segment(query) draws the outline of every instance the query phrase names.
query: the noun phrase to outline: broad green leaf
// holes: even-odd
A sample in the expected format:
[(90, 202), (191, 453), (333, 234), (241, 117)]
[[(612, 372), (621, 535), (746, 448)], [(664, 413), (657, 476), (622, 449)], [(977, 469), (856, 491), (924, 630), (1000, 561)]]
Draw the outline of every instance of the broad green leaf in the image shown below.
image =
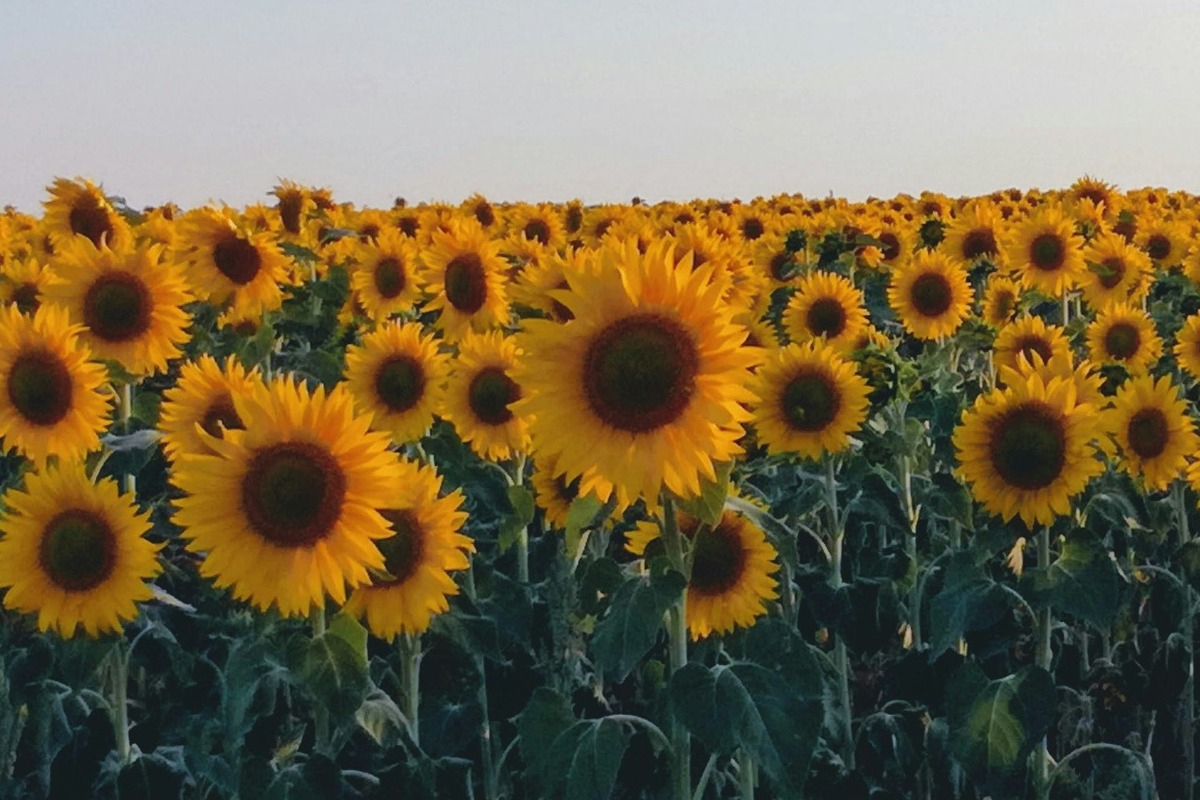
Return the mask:
[(362, 664), (365, 671), (367, 660), (367, 655), (366, 651), (368, 635), (367, 630), (357, 618), (343, 611), (338, 613), (330, 620), (326, 633), (331, 636), (335, 636), (347, 642), (361, 658)]
[(1054, 719), (1056, 699), (1054, 682), (1049, 673), (1039, 667), (1027, 666), (1014, 674), (998, 680), (989, 681), (981, 668), (973, 663), (966, 663), (956, 672), (947, 685), (945, 699), (949, 716), (950, 740), (952, 752), (980, 791), (995, 796), (1014, 796), (1022, 782), (1029, 754), (1046, 733)]
[(348, 641), (339, 635), (328, 632), (310, 641), (299, 666), (300, 677), (319, 703), (338, 719), (349, 719), (361, 705), (369, 686), (369, 681), (364, 654)]
[(716, 481), (702, 480), (700, 493), (696, 497), (679, 500), (679, 508), (698, 518), (702, 523), (714, 525), (719, 521), (729, 493), (730, 475), (733, 466), (732, 462), (720, 462), (715, 465)]
[(1048, 567), (1027, 569), (1022, 577), (1022, 588), (1035, 608), (1051, 607), (1057, 611), (1077, 616), (1103, 630), (1110, 626), (1122, 608), (1129, 585), (1115, 563), (1111, 555), (1094, 534), (1085, 529), (1075, 529), (1063, 539), (1059, 555)]
[(577, 722), (557, 737), (552, 746), (550, 762), (566, 800), (606, 800), (612, 795), (620, 765), (631, 736), (627, 727), (618, 722), (602, 718)]
[(141, 755), (120, 769), (117, 779), (118, 796), (123, 800), (136, 800), (140, 798), (147, 800), (165, 800), (182, 797), (184, 782), (189, 776), (180, 748), (162, 748), (151, 753)]
[(565, 548), (567, 555), (573, 557), (583, 531), (599, 523), (603, 519), (602, 514), (607, 517), (606, 508), (594, 495), (589, 494), (585, 496), (576, 498), (569, 507), (565, 528)]
[(551, 746), (558, 737), (576, 722), (569, 700), (550, 688), (538, 687), (517, 720), (521, 756), (529, 772), (543, 782), (549, 782), (553, 780), (546, 770), (551, 752)]
[(1182, 569), (1185, 577), (1194, 590), (1200, 591), (1200, 539), (1194, 539), (1187, 542), (1177, 549), (1172, 558), (1174, 564)]
[(949, 559), (943, 588), (932, 598), (930, 605), (930, 643), (933, 656), (953, 647), (959, 638), (967, 633), (989, 627), (1002, 619), (1010, 610), (1009, 600), (1004, 590), (975, 563), (973, 555), (968, 550), (953, 554)]
[(507, 496), (513, 510), (512, 514), (506, 517), (501, 526), (498, 541), (498, 546), (501, 553), (505, 552), (517, 542), (521, 534), (534, 519), (535, 509), (534, 497), (528, 487), (524, 485), (512, 485), (507, 488)]
[(663, 614), (679, 597), (687, 581), (678, 572), (670, 571), (652, 580), (642, 576), (631, 577), (619, 588), (606, 615), (597, 624), (592, 642), (597, 670), (611, 674), (619, 681), (623, 681), (642, 658), (657, 642), (662, 626)]
[(407, 727), (403, 712), (392, 698), (380, 688), (373, 686), (355, 714), (355, 720), (361, 729), (369, 735), (380, 746), (387, 747), (396, 742)]
[(922, 499), (922, 504), (929, 512), (938, 517), (959, 522), (963, 527), (969, 529), (973, 528), (973, 501), (968, 489), (949, 473), (939, 473), (932, 474), (930, 490)]

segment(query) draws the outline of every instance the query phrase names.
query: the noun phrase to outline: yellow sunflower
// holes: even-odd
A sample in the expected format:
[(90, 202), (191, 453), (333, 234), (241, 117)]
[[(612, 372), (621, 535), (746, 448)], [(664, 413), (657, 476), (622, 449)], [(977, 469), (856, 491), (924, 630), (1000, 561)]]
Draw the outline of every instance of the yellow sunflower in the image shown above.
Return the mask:
[(441, 497), (442, 479), (433, 468), (398, 459), (399, 469), (392, 500), (380, 512), (389, 525), (389, 535), (375, 543), (384, 556), (384, 566), (373, 575), (371, 584), (355, 589), (344, 609), (357, 617), (365, 617), (371, 633), (389, 642), (401, 634), (419, 635), (429, 628), (432, 616), (449, 610), (447, 597), (458, 593), (458, 587), (448, 573), (469, 568), (469, 554), (475, 550), (473, 541), (461, 533), (468, 516), (461, 510), (464, 498), (459, 490)]
[(270, 232), (254, 233), (238, 223), (236, 215), (231, 209), (204, 208), (193, 212), (181, 221), (181, 256), (186, 261), (190, 285), (198, 297), (219, 305), (232, 298), (235, 305), (258, 314), (279, 308), (283, 298), (280, 286), (287, 278), (289, 260), (278, 248)]
[(234, 357), (229, 357), (222, 368), (212, 356), (202, 355), (195, 360), (184, 364), (176, 384), (164, 392), (158, 427), (161, 432), (164, 451), (169, 460), (174, 461), (182, 454), (211, 454), (213, 450), (199, 431), (203, 431), (209, 437), (222, 438), (225, 430), (243, 430), (246, 426), (236, 410), (233, 397), (249, 395), (266, 387), (257, 371), (250, 372)]
[(64, 462), (80, 459), (100, 446), (99, 436), (108, 426), (112, 396), (107, 387), (107, 374), (103, 366), (91, 361), (91, 352), (78, 341), (79, 327), (70, 325), (66, 311), (57, 307), (41, 306), (31, 318), (23, 315), (12, 305), (0, 309), (0, 436), (6, 448), (15, 449), (41, 466), (51, 455)]
[(431, 246), (421, 254), (425, 266), (424, 281), (426, 291), (431, 297), (424, 307), (426, 311), (439, 311), (437, 325), (450, 341), (457, 341), (467, 330), (484, 331), (507, 322), (509, 311), (505, 278), (507, 264), (499, 255), (500, 243), (491, 240), (479, 225), (454, 224), (450, 233), (433, 232)]
[(982, 318), (989, 325), (998, 329), (1002, 328), (1014, 319), (1021, 296), (1021, 288), (1017, 283), (1008, 278), (994, 273), (988, 281), (983, 298)]
[(1069, 358), (1071, 353), (1070, 343), (1060, 326), (1048, 325), (1041, 318), (1033, 316), (1022, 316), (999, 330), (993, 345), (993, 362), (997, 372), (1005, 367), (1016, 367), (1018, 356), (1023, 353), (1029, 358), (1036, 354), (1046, 363), (1061, 355)]
[(1056, 298), (1075, 286), (1086, 267), (1083, 255), (1084, 239), (1076, 233), (1072, 220), (1064, 215), (1061, 208), (1051, 206), (1017, 224), (1005, 249), (1006, 268), (1019, 274), (1024, 284)]
[(438, 342), (417, 323), (393, 323), (384, 325), (363, 337), (361, 344), (348, 347), (346, 351), (346, 384), (360, 413), (373, 415), (372, 429), (388, 431), (397, 443), (416, 441), (427, 433), (442, 402), (448, 371), (448, 358), (438, 350)]
[(15, 305), (22, 313), (31, 314), (42, 304), (44, 287), (51, 274), (34, 258), (5, 259), (0, 266), (0, 302)]
[(458, 209), (461, 214), (473, 217), (484, 230), (490, 230), (498, 221), (499, 217), (495, 207), (483, 195), (476, 193), (464, 201)]
[(415, 244), (393, 228), (386, 228), (370, 241), (358, 246), (357, 263), (351, 274), (351, 286), (362, 308), (372, 320), (381, 321), (412, 308), (420, 296), (420, 286), (418, 280), (418, 250)]
[(172, 482), (187, 495), (176, 501), (175, 522), (181, 526), (190, 550), (205, 554), (200, 573), (265, 611), (274, 605), (285, 616), (305, 614), (324, 605), (326, 594), (343, 604), (348, 583), (352, 588), (369, 582), (368, 569), (382, 569), (385, 560), (373, 541), (391, 535), (387, 520), (377, 511), (393, 503), (399, 469), (386, 434), (369, 432), (370, 416), (355, 415), (351, 396), (340, 385), (327, 393), (322, 387), (313, 392), (287, 378), (276, 378), (265, 391), (233, 396), (235, 412), (245, 425), (245, 430), (224, 430), (224, 438), (206, 440), (215, 454), (181, 454), (176, 461)]
[(1187, 253), (1191, 244), (1191, 237), (1187, 226), (1180, 221), (1151, 217), (1140, 226), (1135, 242), (1159, 268), (1167, 269), (1178, 265)]
[(132, 243), (132, 233), (128, 224), (112, 205), (101, 189), (87, 180), (79, 179), (71, 181), (59, 177), (48, 190), (52, 198), (46, 202), (44, 220), (49, 238), (57, 248), (67, 244), (80, 235), (98, 247), (102, 242), (113, 248), (122, 248)]
[(966, 271), (957, 263), (941, 253), (926, 250), (918, 253), (912, 261), (894, 272), (888, 290), (889, 303), (906, 330), (915, 337), (925, 340), (936, 340), (952, 335), (970, 314), (975, 293), (968, 282)]
[(996, 262), (1000, 250), (999, 241), (1001, 237), (1002, 219), (998, 211), (990, 202), (978, 201), (973, 203), (947, 227), (944, 237), (938, 249), (954, 262), (969, 267), (981, 261)]
[(1093, 443), (1102, 430), (1095, 406), (1078, 403), (1074, 381), (1056, 378), (1046, 381), (1039, 375), (1035, 374), (978, 397), (973, 407), (965, 412), (953, 435), (961, 475), (970, 484), (973, 495), (989, 512), (1000, 515), (1006, 522), (1019, 515), (1026, 525), (1047, 524), (1071, 511), (1071, 499), (1084, 489), (1090, 479), (1104, 470)]
[(99, 248), (82, 239), (65, 248), (52, 267), (52, 276), (44, 290), (46, 302), (65, 307), (74, 322), (83, 325), (79, 336), (97, 358), (117, 361), (127, 372), (138, 375), (166, 372), (168, 360), (182, 356), (181, 346), (189, 340), (190, 314), (182, 308), (193, 299), (181, 270), (174, 262), (160, 262), (161, 246), (144, 246), (116, 252), (103, 245)]
[(1113, 407), (1105, 412), (1105, 426), (1115, 440), (1123, 456), (1119, 463), (1120, 468), (1132, 477), (1140, 479), (1148, 490), (1164, 490), (1186, 469), (1189, 456), (1196, 452), (1200, 439), (1195, 433), (1194, 424), (1188, 414), (1188, 407), (1167, 376), (1156, 380), (1149, 376), (1139, 376), (1126, 381), (1116, 393)]
[(278, 200), (276, 208), (283, 229), (289, 234), (296, 236), (300, 235), (308, 216), (317, 208), (309, 190), (295, 182), (284, 179), (271, 192)]
[(93, 485), (78, 462), (27, 474), (25, 490), (11, 489), (2, 496), (6, 514), (0, 523), (0, 589), (7, 589), (3, 605), (21, 613), (37, 614), (39, 628), (71, 639), (81, 627), (89, 637), (122, 632), (123, 622), (137, 617), (137, 603), (152, 598), (147, 582), (161, 572), (156, 545), (143, 537), (151, 528), (148, 513), (139, 513), (129, 495), (119, 496), (116, 481), (105, 479)]
[(517, 380), (529, 395), (517, 405), (516, 413), (529, 416), (535, 455), (557, 457), (557, 469), (569, 482), (582, 475), (580, 490), (607, 501), (614, 492), (623, 506), (641, 496), (654, 501), (664, 486), (681, 497), (699, 494), (701, 478), (715, 480), (714, 463), (728, 461), (742, 450), (737, 443), (748, 415), (742, 404), (754, 399), (746, 387), (761, 350), (743, 346), (747, 330), (731, 321), (735, 310), (721, 300), (722, 283), (712, 280), (713, 266), (693, 270), (687, 260), (678, 265), (670, 241), (659, 241), (642, 253), (632, 241), (600, 249), (598, 271), (568, 275), (570, 288), (553, 294), (575, 317), (565, 325), (547, 320), (527, 320), (521, 342), (525, 351)]
[(866, 380), (858, 374), (854, 362), (845, 359), (831, 345), (810, 342), (802, 344), (793, 344), (771, 353), (766, 362), (758, 369), (753, 390), (760, 399), (752, 407), (754, 425), (763, 444), (773, 453), (793, 452), (816, 460), (826, 453), (838, 453), (850, 447), (849, 436), (860, 428), (867, 416), (870, 388)]
[(527, 242), (539, 249), (557, 249), (566, 243), (565, 230), (562, 217), (554, 207), (548, 204), (530, 205), (523, 204), (513, 209), (508, 221), (510, 236), (516, 243)]
[(1180, 330), (1176, 335), (1176, 343), (1174, 347), (1174, 352), (1178, 364), (1195, 379), (1200, 380), (1200, 312), (1187, 318)]
[(1126, 242), (1120, 235), (1110, 233), (1094, 238), (1083, 254), (1089, 269), (1080, 277), (1080, 285), (1085, 299), (1092, 309), (1099, 311), (1114, 303), (1123, 303), (1139, 299), (1148, 289), (1148, 277), (1152, 271), (1151, 259), (1142, 251)]
[(1145, 371), (1158, 360), (1162, 351), (1162, 342), (1150, 317), (1142, 309), (1123, 304), (1113, 304), (1100, 311), (1087, 329), (1087, 338), (1089, 353), (1092, 360), (1101, 364), (1119, 363), (1132, 373), (1136, 374)]
[(805, 275), (796, 282), (797, 290), (788, 303), (782, 317), (784, 329), (793, 342), (801, 342), (821, 338), (840, 350), (846, 350), (868, 323), (868, 319), (862, 294), (847, 277), (818, 270)]
[[(715, 526), (702, 525), (698, 519), (684, 512), (678, 512), (677, 522), (681, 533), (690, 544), (690, 572), (686, 592), (686, 617), (691, 638), (694, 642), (712, 635), (732, 632), (737, 627), (752, 627), (757, 618), (767, 614), (766, 602), (778, 598), (777, 582), (773, 575), (778, 572), (777, 555), (762, 530), (734, 511), (725, 510)], [(641, 522), (628, 538), (626, 548), (636, 555), (643, 555), (648, 544), (662, 536), (658, 522)]]
[(498, 331), (483, 334), (469, 334), (460, 342), (458, 356), (453, 360), (442, 405), (442, 416), (452, 423), (459, 435), (481, 458), (496, 461), (527, 450), (529, 446), (529, 421), (513, 407), (523, 396), (523, 385), (514, 377), (520, 350), (515, 340)]

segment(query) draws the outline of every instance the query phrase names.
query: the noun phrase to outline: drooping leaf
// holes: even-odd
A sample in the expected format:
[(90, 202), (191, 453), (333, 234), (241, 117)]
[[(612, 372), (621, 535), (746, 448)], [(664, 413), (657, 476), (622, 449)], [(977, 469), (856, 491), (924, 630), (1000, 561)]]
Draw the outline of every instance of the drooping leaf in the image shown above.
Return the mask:
[(619, 722), (604, 718), (578, 721), (554, 739), (549, 758), (550, 768), (563, 797), (567, 800), (607, 800), (612, 794), (620, 766), (631, 735), (627, 727)]
[(679, 597), (686, 583), (682, 575), (672, 570), (652, 579), (642, 576), (632, 576), (618, 589), (607, 614), (597, 624), (592, 641), (597, 669), (610, 674), (622, 682), (642, 658), (656, 643), (662, 627), (663, 614)]
[[(319, 704), (328, 709), (336, 719), (350, 719), (361, 705), (369, 687), (369, 681), (365, 653), (341, 635), (328, 631), (308, 642), (296, 667), (302, 682), (314, 696)], [(297, 641), (303, 642), (303, 637), (297, 637)]]
[(1026, 570), (1022, 578), (1022, 588), (1035, 608), (1051, 607), (1057, 611), (1077, 616), (1101, 629), (1107, 629), (1112, 623), (1122, 607), (1129, 586), (1109, 552), (1092, 532), (1078, 527), (1064, 537), (1058, 557), (1046, 568), (1031, 568)]
[(607, 514), (608, 507), (592, 495), (588, 495), (576, 498), (569, 507), (565, 528), (565, 550), (568, 555), (573, 557), (583, 531), (599, 523)]
[(512, 513), (504, 519), (500, 529), (498, 540), (498, 546), (501, 553), (505, 552), (517, 542), (521, 534), (534, 519), (535, 511), (534, 496), (526, 485), (512, 485), (507, 488), (507, 496), (512, 508)]
[(166, 800), (182, 797), (184, 783), (189, 776), (181, 747), (161, 748), (151, 753), (141, 755), (121, 768), (117, 778), (118, 795), (123, 800)]
[(931, 629), (930, 634), (931, 657), (935, 657), (946, 650), (954, 647), (958, 639), (967, 633), (989, 627), (1002, 619), (1010, 610), (1009, 599), (1003, 589), (975, 563), (974, 555), (967, 550), (953, 554), (948, 560), (943, 588), (933, 597), (930, 606)]
[(576, 721), (569, 701), (559, 693), (544, 687), (538, 687), (519, 717), (517, 723), (521, 755), (529, 773), (543, 783), (551, 780), (546, 770), (553, 742)]

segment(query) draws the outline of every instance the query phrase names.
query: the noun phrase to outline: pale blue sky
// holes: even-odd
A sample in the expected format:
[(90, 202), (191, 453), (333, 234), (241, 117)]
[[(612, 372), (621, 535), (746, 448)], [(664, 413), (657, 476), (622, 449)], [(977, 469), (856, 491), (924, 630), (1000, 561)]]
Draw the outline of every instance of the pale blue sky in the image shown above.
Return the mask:
[(1086, 172), (1130, 188), (1148, 184), (1200, 191), (1200, 4), (1192, 2), (712, 2), (315, 2), (42, 2), (3, 0), (0, 10), (0, 202), (36, 211), (53, 176), (86, 175), (137, 206), (171, 200), (190, 207), (215, 198), (238, 205), (260, 201), (280, 176), (333, 188), (337, 199), (387, 206), (393, 197), (457, 201), (477, 190), (494, 199), (599, 201), (753, 195), (795, 191), (857, 198), (930, 188), (957, 195), (1010, 186), (1062, 187)]

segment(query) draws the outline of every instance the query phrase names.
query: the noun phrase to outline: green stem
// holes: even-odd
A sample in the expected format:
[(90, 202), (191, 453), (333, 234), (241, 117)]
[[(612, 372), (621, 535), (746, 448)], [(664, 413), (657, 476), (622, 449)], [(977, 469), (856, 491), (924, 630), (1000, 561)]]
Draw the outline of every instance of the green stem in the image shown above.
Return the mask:
[[(1183, 716), (1183, 739), (1185, 786), (1183, 800), (1194, 800), (1195, 756), (1194, 734), (1195, 726), (1195, 679), (1194, 624), (1193, 611), (1195, 607), (1192, 588), (1185, 581), (1181, 581), (1185, 598), (1185, 606), (1186, 612), (1183, 620), (1185, 645), (1188, 656), (1188, 675), (1185, 686)], [(1177, 516), (1181, 545), (1189, 543), (1190, 538), (1186, 500), (1186, 486), (1182, 480), (1177, 480), (1172, 487), (1172, 499)]]
[[(518, 581), (524, 584), (529, 584), (529, 526), (525, 525), (519, 532), (516, 544)], [(513, 485), (518, 486), (523, 484), (526, 460), (525, 454), (520, 454), (516, 460), (513, 481)]]
[[(688, 800), (691, 796), (691, 766), (690, 735), (682, 721), (674, 718), (671, 725), (672, 767), (675, 800)], [(687, 593), (686, 586), (668, 613), (669, 667), (672, 674), (686, 665), (688, 658), (688, 634), (686, 614), (686, 601)], [(663, 534), (667, 554), (674, 568), (687, 575), (682, 536), (678, 526), (673, 498), (663, 494)]]
[[(849, 658), (844, 639), (835, 633), (835, 665), (838, 672), (838, 690), (843, 761), (848, 769), (853, 770), (855, 766), (854, 741), (852, 724), (853, 712), (849, 681), (850, 673)], [(842, 566), (844, 535), (838, 505), (834, 458), (826, 455), (825, 462), (825, 478), (826, 500), (831, 526), (831, 571), (830, 582), (835, 590), (842, 586)]]
[[(122, 434), (128, 434), (130, 421), (132, 414), (132, 384), (127, 382), (121, 385), (119, 397), (119, 409), (122, 426)], [(136, 495), (136, 477), (131, 473), (125, 475), (123, 480), (125, 493)]]
[(489, 702), (486, 682), (485, 661), (481, 655), (476, 655), (476, 663), (481, 682), (476, 696), (481, 708), (482, 720), (480, 731), (481, 756), (483, 763), (483, 770), (484, 792), (486, 800), (496, 800), (499, 796), (499, 784), (496, 758), (495, 733), (490, 719)]
[[(1050, 672), (1052, 664), (1051, 631), (1053, 621), (1051, 608), (1047, 607), (1037, 615), (1036, 665)], [(1050, 757), (1048, 749), (1048, 739), (1044, 737), (1035, 751), (1035, 770), (1034, 777), (1037, 797), (1041, 800), (1048, 798), (1050, 785), (1049, 777), (1050, 767)], [(1046, 570), (1050, 564), (1050, 535), (1048, 526), (1043, 526), (1038, 537), (1038, 567)]]
[(1069, 311), (1069, 303), (1070, 295), (1068, 291), (1064, 291), (1062, 297), (1061, 303), (1062, 323), (1064, 327), (1069, 323), (1070, 316)]
[(131, 751), (128, 714), (128, 653), (126, 639), (120, 638), (114, 647), (111, 656), (111, 676), (112, 680), (111, 715), (119, 761), (121, 765), (129, 764)]
[(755, 778), (756, 766), (753, 758), (750, 754), (743, 750), (739, 756), (739, 779), (741, 800), (754, 800), (755, 794)]
[[(317, 698), (318, 705), (314, 708), (315, 740), (315, 751), (331, 756), (330, 726), (329, 711), (322, 698)], [(324, 635), (326, 630), (325, 606), (317, 606), (310, 611), (310, 622), (313, 641)]]
[(921, 613), (921, 590), (920, 581), (916, 579), (920, 572), (917, 536), (918, 514), (914, 506), (912, 491), (912, 474), (910, 458), (906, 455), (902, 455), (900, 460), (904, 506), (909, 528), (905, 535), (906, 551), (911, 563), (914, 579), (909, 595), (909, 611), (913, 645), (914, 649), (921, 650), (923, 639)]
[(404, 688), (404, 712), (409, 725), (409, 731), (414, 743), (419, 746), (419, 685), (420, 663), (422, 659), (422, 645), (420, 635), (403, 634), (398, 638), (400, 652), (402, 677)]

